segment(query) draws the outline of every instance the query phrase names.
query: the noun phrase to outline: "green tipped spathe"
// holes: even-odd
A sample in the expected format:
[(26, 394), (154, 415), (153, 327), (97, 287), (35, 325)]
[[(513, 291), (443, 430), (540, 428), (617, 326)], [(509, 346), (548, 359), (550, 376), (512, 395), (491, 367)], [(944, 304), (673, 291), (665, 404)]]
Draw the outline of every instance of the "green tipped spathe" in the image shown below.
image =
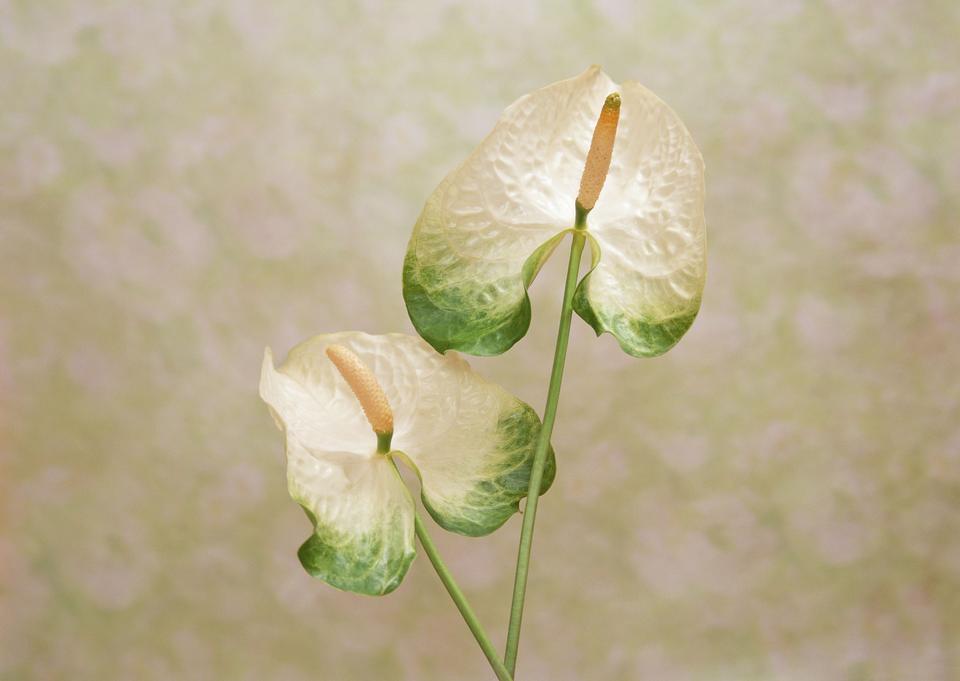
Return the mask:
[[(443, 528), (469, 536), (486, 535), (499, 527), (519, 509), (519, 500), (527, 495), (532, 459), (541, 424), (533, 409), (500, 387), (481, 378), (457, 354), (440, 355), (416, 337), (399, 334), (376, 336), (355, 332), (318, 335), (295, 347), (278, 368), (269, 349), (265, 350), (259, 391), (285, 436), (289, 495), (307, 511), (314, 531), (297, 553), (306, 571), (340, 589), (374, 595), (389, 593), (399, 585), (414, 557), (414, 502), (392, 459), (396, 457), (409, 464), (420, 478), (424, 506)], [(554, 477), (552, 452), (540, 491), (545, 491)]]
[(564, 233), (589, 211), (589, 228), (595, 268), (580, 284), (574, 300), (574, 310), (598, 332), (611, 332), (625, 351), (634, 356), (656, 356), (670, 349), (687, 330), (698, 312), (706, 273), (706, 246), (704, 212), (704, 167), (700, 153), (679, 117), (655, 95), (636, 82), (613, 83), (598, 67), (592, 67), (578, 77), (552, 84), (522, 97), (507, 108), (492, 132), (459, 167), (449, 174), (427, 200), (410, 239), (403, 270), (403, 292), (409, 315), (419, 334), (441, 353), (449, 348), (484, 356), (503, 353), (527, 333), (531, 317), (527, 288)]

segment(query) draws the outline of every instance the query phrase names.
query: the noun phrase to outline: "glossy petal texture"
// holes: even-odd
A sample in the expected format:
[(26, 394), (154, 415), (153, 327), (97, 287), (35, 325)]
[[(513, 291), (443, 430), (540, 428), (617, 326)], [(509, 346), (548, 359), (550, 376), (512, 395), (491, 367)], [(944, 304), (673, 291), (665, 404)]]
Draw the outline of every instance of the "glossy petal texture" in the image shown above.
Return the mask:
[(414, 503), (391, 461), (376, 453), (375, 437), (350, 389), (328, 359), (307, 356), (299, 352), (296, 348), (279, 371), (275, 370), (270, 350), (266, 350), (261, 377), (260, 392), (286, 436), (288, 492), (306, 511), (314, 525), (314, 532), (297, 553), (305, 569), (311, 574), (340, 589), (372, 595), (387, 594), (398, 586), (414, 558)]
[(362, 458), (350, 453), (328, 453), (323, 457), (318, 457), (288, 435), (287, 450), (288, 487), (291, 497), (305, 509), (314, 523), (314, 532), (297, 552), (302, 564), (309, 573), (340, 589), (372, 595), (388, 594), (399, 585), (415, 555), (414, 538), (414, 504), (409, 492), (390, 460), (380, 455)]
[[(422, 496), (429, 513), (446, 529), (473, 536), (491, 532), (518, 510), (519, 499), (525, 496), (540, 421), (532, 409), (496, 385), (481, 379), (457, 354), (439, 355), (419, 338), (400, 334), (376, 336), (355, 332), (315, 336), (294, 348), (277, 371), (270, 352), (266, 352), (261, 380), (261, 395), (286, 433), (289, 493), (307, 510), (315, 524), (315, 535), (301, 548), (300, 557), (308, 571), (338, 587), (365, 593), (384, 593), (397, 586), (413, 556), (413, 503), (388, 458), (376, 453), (376, 438), (351, 390), (324, 352), (331, 343), (348, 347), (373, 371), (394, 412), (393, 449), (415, 467), (422, 482)], [(543, 491), (551, 484), (555, 469), (551, 451)]]
[(688, 328), (698, 309), (705, 276), (705, 244), (703, 210), (703, 166), (700, 154), (679, 118), (660, 100), (637, 83), (615, 84), (596, 66), (575, 78), (561, 81), (524, 96), (507, 108), (494, 130), (458, 169), (452, 172), (428, 199), (411, 238), (404, 266), (404, 295), (410, 317), (419, 333), (440, 352), (450, 348), (481, 355), (501, 354), (526, 333), (531, 316), (526, 290), (537, 268), (527, 261), (540, 246), (574, 223), (574, 203), (596, 119), (607, 95), (619, 90), (623, 103), (610, 173), (588, 224), (601, 249), (601, 262), (577, 292), (576, 311), (600, 333), (610, 331), (630, 355), (653, 356), (668, 350)]
[(699, 309), (706, 271), (706, 245), (704, 211), (704, 170), (702, 158), (688, 131), (673, 111), (647, 89), (635, 82), (625, 82), (620, 88), (622, 103), (620, 124), (609, 174), (597, 205), (589, 216), (589, 227), (600, 246), (601, 262), (580, 285), (574, 302), (576, 311), (599, 333), (611, 331), (625, 351), (635, 356), (655, 356), (671, 348), (691, 325)]

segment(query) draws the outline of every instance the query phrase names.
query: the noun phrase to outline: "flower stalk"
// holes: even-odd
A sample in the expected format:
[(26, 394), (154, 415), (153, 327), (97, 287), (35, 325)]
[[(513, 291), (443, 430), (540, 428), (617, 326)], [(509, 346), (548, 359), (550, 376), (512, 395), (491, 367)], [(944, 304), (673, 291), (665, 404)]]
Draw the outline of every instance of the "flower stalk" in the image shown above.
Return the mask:
[(504, 662), (511, 675), (515, 672), (534, 529), (544, 465), (556, 416), (568, 344), (573, 308), (572, 303), (586, 237), (581, 228), (573, 233), (560, 319), (543, 422), (532, 467), (527, 499), (524, 509), (507, 640)]
[(490, 664), (499, 681), (512, 681), (512, 673), (507, 669), (487, 635), (464, 595), (441, 558), (418, 513), (415, 517), (415, 530), (418, 539), (440, 579)]
[[(377, 436), (379, 454), (390, 455), (393, 430), (393, 413), (386, 394), (373, 372), (356, 353), (342, 345), (334, 344), (327, 347), (326, 354), (350, 387)], [(419, 514), (415, 510), (414, 525), (416, 535), (440, 579), (491, 666), (499, 681), (512, 681), (512, 677), (501, 660), (466, 598), (440, 556)], [(395, 461), (390, 458), (399, 476), (399, 470)]]
[(582, 175), (579, 194), (575, 203), (576, 218), (566, 276), (558, 331), (545, 410), (531, 471), (520, 539), (504, 662), (511, 675), (515, 673), (535, 523), (544, 465), (556, 417), (568, 345), (573, 309), (573, 298), (577, 287), (579, 271), (586, 239), (586, 216), (595, 205), (609, 170), (620, 111), (620, 97), (617, 92), (607, 97), (596, 125)]

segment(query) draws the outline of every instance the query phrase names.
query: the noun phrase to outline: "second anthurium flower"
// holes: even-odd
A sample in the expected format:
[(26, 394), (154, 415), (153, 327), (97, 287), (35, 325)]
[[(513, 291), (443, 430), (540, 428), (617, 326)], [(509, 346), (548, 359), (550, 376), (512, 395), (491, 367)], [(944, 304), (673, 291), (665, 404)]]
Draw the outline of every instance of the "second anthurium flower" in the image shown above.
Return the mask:
[[(527, 494), (530, 468), (541, 423), (533, 409), (500, 387), (481, 378), (456, 354), (439, 355), (419, 338), (398, 334), (375, 336), (353, 331), (315, 336), (295, 347), (277, 369), (270, 350), (265, 351), (259, 392), (285, 434), (289, 493), (309, 515), (315, 530), (297, 553), (306, 570), (337, 588), (376, 596), (397, 588), (414, 557), (414, 502), (394, 463), (394, 456), (411, 466), (420, 478), (423, 504), (437, 523), (446, 529), (469, 536), (486, 535), (499, 527), (519, 508), (519, 500)], [(555, 469), (551, 452), (541, 492), (551, 485)]]
[[(553, 84), (520, 98), (506, 109), (495, 129), (463, 163), (446, 177), (426, 202), (410, 241), (404, 265), (403, 292), (409, 315), (419, 334), (439, 351), (454, 349), (479, 355), (502, 354), (526, 333), (531, 315), (527, 290), (537, 272), (575, 222), (592, 237), (593, 269), (580, 283), (573, 300), (574, 310), (598, 332), (611, 332), (625, 352), (635, 356), (656, 356), (670, 349), (690, 327), (699, 309), (705, 278), (704, 166), (699, 150), (678, 116), (654, 94), (636, 82), (615, 83), (598, 67), (592, 67), (579, 76)], [(611, 108), (612, 161), (607, 172), (593, 180), (604, 189), (594, 205), (574, 209), (582, 179), (589, 184), (584, 167), (600, 111)]]

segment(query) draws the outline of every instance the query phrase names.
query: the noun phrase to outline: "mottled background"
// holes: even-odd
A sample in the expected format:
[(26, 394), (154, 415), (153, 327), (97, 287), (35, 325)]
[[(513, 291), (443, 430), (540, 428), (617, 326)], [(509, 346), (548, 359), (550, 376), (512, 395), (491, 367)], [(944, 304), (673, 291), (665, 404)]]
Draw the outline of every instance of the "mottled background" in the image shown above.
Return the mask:
[[(960, 205), (960, 5), (952, 0), (669, 2), (409, 2), (0, 0), (0, 416), (2, 428), (0, 678), (7, 680), (479, 680), (493, 677), (422, 555), (397, 593), (379, 600), (340, 593), (303, 575), (294, 553), (309, 525), (284, 490), (280, 437), (255, 393), (262, 350), (269, 343), (281, 354), (306, 335), (338, 329), (411, 330), (399, 295), (402, 251), (425, 196), (491, 127), (504, 105), (531, 89), (601, 63), (615, 79), (638, 78), (678, 110), (703, 150), (708, 170), (709, 279), (702, 314), (685, 340), (663, 359), (635, 361), (575, 322), (556, 441), (560, 477), (541, 507), (519, 678), (533, 680), (613, 679), (671, 681), (953, 681), (960, 678)], [(488, 539), (434, 534), (499, 646), (505, 630), (519, 518)], [(509, 355), (473, 364), (541, 409), (560, 297), (562, 255), (535, 285), (532, 331)]]

